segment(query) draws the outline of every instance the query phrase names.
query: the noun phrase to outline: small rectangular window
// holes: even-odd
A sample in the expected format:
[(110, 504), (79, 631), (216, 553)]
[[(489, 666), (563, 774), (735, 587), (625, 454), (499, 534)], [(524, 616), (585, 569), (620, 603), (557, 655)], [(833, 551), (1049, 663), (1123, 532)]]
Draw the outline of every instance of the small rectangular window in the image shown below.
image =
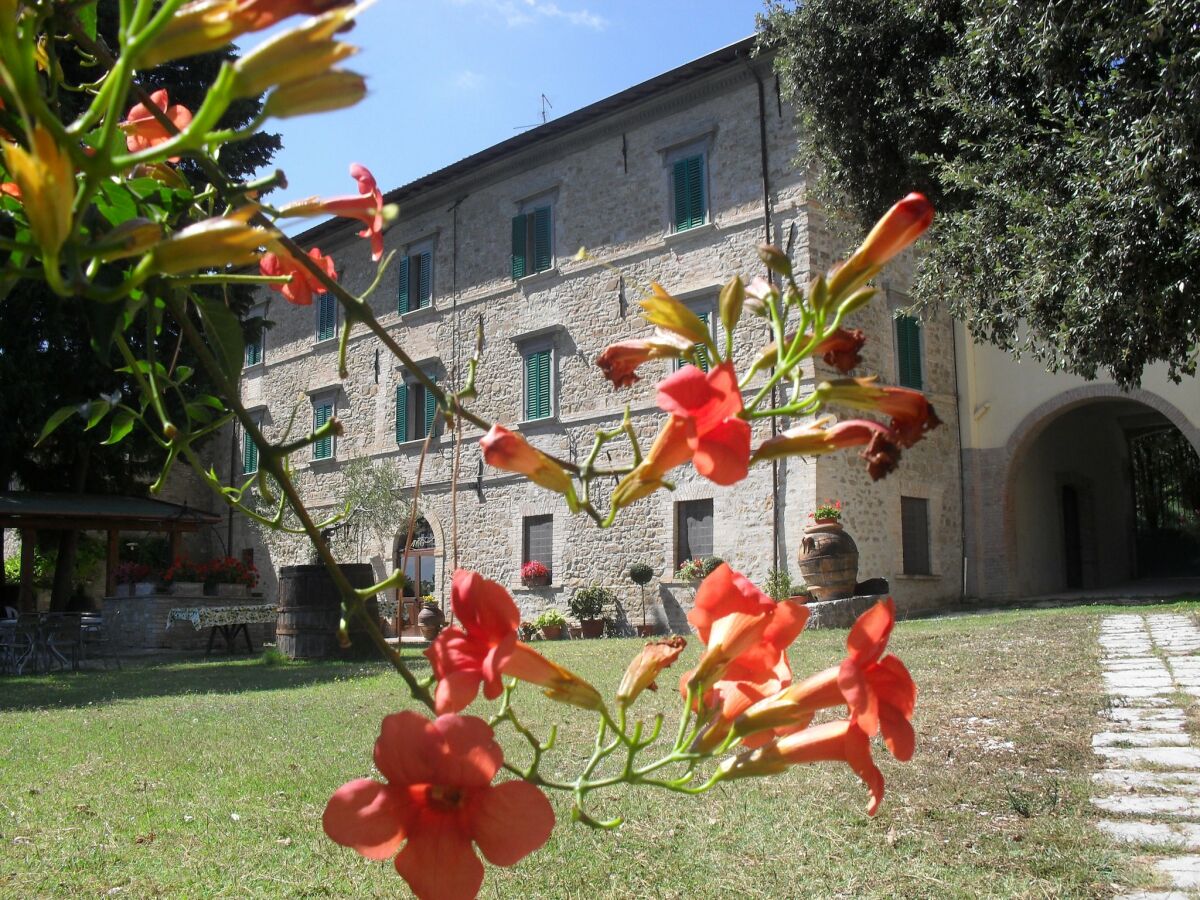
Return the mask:
[(261, 313), (254, 315), (257, 320), (253, 322), (255, 329), (253, 336), (246, 341), (245, 346), (244, 367), (255, 366), (263, 361), (264, 349), (264, 333), (262, 326)]
[(243, 453), (242, 462), (242, 470), (245, 475), (253, 474), (258, 471), (259, 455), (259, 449), (257, 445), (250, 436), (248, 432), (243, 429), (242, 434)]
[(901, 497), (903, 565), (903, 574), (918, 575), (932, 575), (930, 545), (929, 518), (929, 502), (926, 498)]
[(676, 160), (672, 165), (673, 225), (676, 232), (684, 231), (704, 224), (707, 220), (707, 199), (705, 185), (705, 154), (699, 153)]
[(553, 549), (553, 515), (540, 515), (538, 516), (526, 516), (523, 520), (523, 539), (522, 562), (526, 563), (535, 560), (545, 565), (553, 577), (552, 565)]
[[(327, 435), (317, 440), (313, 445), (313, 460), (325, 460), (333, 458), (334, 454), (333, 435)], [(327, 401), (314, 404), (314, 431), (327, 423), (333, 416), (334, 411), (332, 402)]]
[(332, 294), (327, 293), (319, 296), (317, 308), (316, 341), (323, 341), (333, 339), (336, 333), (337, 319), (337, 301)]
[(525, 357), (525, 421), (546, 418), (552, 416), (551, 387), (552, 352), (549, 348), (527, 353)]
[(713, 499), (682, 501), (676, 503), (676, 539), (675, 566), (677, 570), (686, 560), (702, 558), (713, 555)]
[(922, 329), (918, 318), (900, 314), (895, 320), (897, 371), (897, 381), (902, 386), (923, 391), (922, 358)]
[(511, 273), (514, 280), (549, 269), (553, 266), (553, 221), (552, 206), (547, 204), (519, 214), (512, 218), (512, 240)]
[(395, 406), (396, 410), (396, 439), (398, 444), (425, 438), (434, 427), (437, 405), (435, 395), (418, 382), (401, 381), (396, 388)]
[(432, 251), (428, 249), (419, 249), (414, 252), (401, 258), (399, 265), (399, 279), (398, 312), (402, 314), (415, 310), (429, 307), (432, 303), (433, 261)]

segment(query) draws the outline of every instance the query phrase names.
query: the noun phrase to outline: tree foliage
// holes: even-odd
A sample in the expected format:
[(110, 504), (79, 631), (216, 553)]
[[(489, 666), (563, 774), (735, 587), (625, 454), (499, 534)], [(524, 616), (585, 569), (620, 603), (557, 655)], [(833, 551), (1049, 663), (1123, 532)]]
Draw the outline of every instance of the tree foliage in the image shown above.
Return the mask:
[(1200, 2), (1080, 2), (1014, 3), (997, 0), (807, 0), (801, 4), (773, 1), (760, 21), (764, 45), (777, 49), (777, 73), (801, 123), (803, 156), (820, 167), (826, 197), (866, 225), (899, 196), (915, 188), (930, 196), (940, 213), (912, 293), (922, 306), (943, 305), (965, 322), (976, 337), (1088, 378), (1105, 368), (1123, 385), (1137, 384), (1146, 365), (1165, 360), (1174, 379), (1194, 372), (1200, 319), (1195, 277), (1200, 265)]

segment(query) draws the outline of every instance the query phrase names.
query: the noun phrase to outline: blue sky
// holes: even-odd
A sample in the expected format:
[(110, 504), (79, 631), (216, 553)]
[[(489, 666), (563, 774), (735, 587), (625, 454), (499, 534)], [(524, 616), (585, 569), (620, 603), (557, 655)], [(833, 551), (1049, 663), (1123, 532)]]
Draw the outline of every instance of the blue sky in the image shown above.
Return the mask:
[(276, 202), (310, 196), (354, 192), (347, 170), (350, 162), (361, 162), (373, 171), (385, 192), (518, 133), (520, 127), (540, 123), (540, 95), (545, 93), (554, 107), (547, 114), (556, 118), (752, 34), (760, 0), (380, 0), (361, 15), (347, 40), (363, 50), (345, 66), (368, 76), (369, 95), (352, 109), (267, 123), (266, 130), (280, 132), (285, 145), (274, 162), (287, 173), (290, 187), (271, 198)]

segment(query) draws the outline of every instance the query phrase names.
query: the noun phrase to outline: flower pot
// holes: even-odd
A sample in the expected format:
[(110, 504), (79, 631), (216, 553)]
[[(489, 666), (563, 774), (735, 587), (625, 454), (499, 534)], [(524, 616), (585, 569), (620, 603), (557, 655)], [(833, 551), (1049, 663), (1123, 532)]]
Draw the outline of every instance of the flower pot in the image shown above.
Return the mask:
[(243, 599), (249, 597), (249, 587), (243, 584), (226, 584), (220, 583), (216, 585), (216, 596), (226, 599)]
[(852, 596), (857, 582), (858, 561), (859, 555), (857, 546), (851, 536), (845, 532), (841, 524), (835, 523), (819, 524), (807, 527), (801, 543), (798, 559), (799, 570), (814, 599), (820, 601)]
[(581, 639), (584, 634), (582, 626), (572, 625), (568, 625), (570, 639)]
[(417, 624), (425, 640), (432, 641), (438, 636), (444, 624), (444, 616), (439, 607), (427, 605), (423, 605), (421, 611), (417, 616)]
[(814, 522), (815, 525), (839, 525), (840, 523), (838, 519), (830, 518), (825, 518), (821, 519), (815, 519)]
[(199, 582), (179, 581), (175, 581), (170, 584), (170, 591), (172, 595), (198, 597), (203, 596), (203, 583)]
[(563, 635), (564, 626), (560, 625), (548, 625), (541, 628), (542, 635), (545, 640), (560, 640)]
[(582, 619), (581, 622), (582, 633), (584, 638), (592, 639), (601, 637), (604, 632), (604, 623), (603, 619)]
[(635, 625), (638, 637), (644, 638), (653, 636), (658, 633), (658, 626), (654, 623)]
[(523, 579), (523, 582), (526, 587), (543, 587), (548, 586), (550, 582), (550, 578), (549, 573), (545, 575), (532, 576)]

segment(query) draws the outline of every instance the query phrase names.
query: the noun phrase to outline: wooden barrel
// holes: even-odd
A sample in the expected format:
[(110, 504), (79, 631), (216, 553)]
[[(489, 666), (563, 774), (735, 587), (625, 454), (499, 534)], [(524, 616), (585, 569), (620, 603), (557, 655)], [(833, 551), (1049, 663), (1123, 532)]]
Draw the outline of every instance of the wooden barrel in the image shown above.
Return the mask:
[[(293, 659), (311, 659), (348, 656), (369, 657), (378, 652), (368, 636), (364, 624), (355, 620), (349, 621), (350, 649), (339, 648), (337, 630), (341, 615), (341, 599), (335, 584), (323, 565), (281, 566), (278, 584), (278, 614), (276, 630), (276, 642), (279, 652)], [(340, 569), (352, 586), (362, 589), (376, 582), (370, 564), (339, 564)], [(372, 596), (365, 603), (367, 612), (378, 626), (379, 620), (376, 598)]]

